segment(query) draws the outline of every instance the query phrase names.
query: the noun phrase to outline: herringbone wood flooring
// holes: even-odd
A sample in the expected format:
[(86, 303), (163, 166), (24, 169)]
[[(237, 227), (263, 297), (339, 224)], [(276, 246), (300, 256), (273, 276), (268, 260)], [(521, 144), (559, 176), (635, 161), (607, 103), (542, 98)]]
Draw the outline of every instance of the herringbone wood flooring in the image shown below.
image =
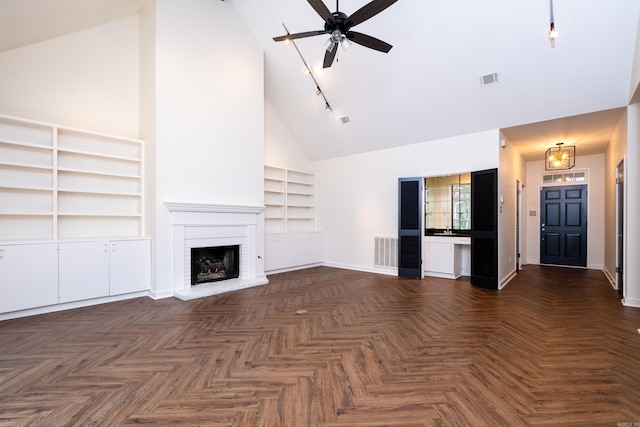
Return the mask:
[[(234, 426), (414, 426), (447, 425), (470, 426), (611, 426), (640, 419), (640, 309), (624, 307), (600, 271), (528, 266), (501, 292), (473, 288), (468, 282), (433, 279), (415, 280), (322, 267), (270, 276), (269, 285), (188, 302), (172, 299), (156, 301), (144, 298), (9, 321), (0, 322), (0, 425), (115, 425), (132, 424)], [(296, 316), (298, 308), (309, 312)]]

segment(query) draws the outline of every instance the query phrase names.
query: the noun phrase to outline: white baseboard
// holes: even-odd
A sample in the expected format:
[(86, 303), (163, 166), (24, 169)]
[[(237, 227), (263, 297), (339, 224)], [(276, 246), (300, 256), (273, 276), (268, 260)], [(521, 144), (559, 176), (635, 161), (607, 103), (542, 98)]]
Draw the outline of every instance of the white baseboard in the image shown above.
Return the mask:
[(132, 293), (120, 295), (105, 297), (91, 299), (58, 304), (48, 306), (10, 312), (0, 314), (0, 321), (5, 320), (25, 317), (49, 313), (90, 306), (125, 300), (149, 296), (149, 291), (141, 291)]
[(503, 289), (512, 279), (516, 277), (517, 273), (517, 272), (514, 268), (507, 276), (506, 278), (500, 281), (499, 289)]
[(396, 269), (376, 268), (374, 267), (367, 267), (356, 265), (343, 264), (337, 263), (325, 262), (323, 265), (336, 268), (358, 271), (380, 274), (395, 276), (398, 274), (398, 270)]
[(626, 306), (631, 307), (640, 308), (640, 299), (634, 299), (626, 298), (622, 300), (623, 305)]

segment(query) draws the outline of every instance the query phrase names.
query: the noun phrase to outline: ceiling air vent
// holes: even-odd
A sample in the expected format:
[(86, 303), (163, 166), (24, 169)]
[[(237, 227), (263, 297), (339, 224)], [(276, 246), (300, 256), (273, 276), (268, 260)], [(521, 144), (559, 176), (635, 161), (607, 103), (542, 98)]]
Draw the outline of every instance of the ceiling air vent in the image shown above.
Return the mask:
[(499, 82), (498, 77), (498, 72), (493, 72), (495, 73), (491, 73), (483, 75), (479, 77), (480, 81), (481, 86), (487, 85), (494, 84)]
[(339, 118), (341, 119), (339, 120), (343, 123), (341, 124), (346, 124), (350, 122), (350, 118), (347, 116), (343, 116)]

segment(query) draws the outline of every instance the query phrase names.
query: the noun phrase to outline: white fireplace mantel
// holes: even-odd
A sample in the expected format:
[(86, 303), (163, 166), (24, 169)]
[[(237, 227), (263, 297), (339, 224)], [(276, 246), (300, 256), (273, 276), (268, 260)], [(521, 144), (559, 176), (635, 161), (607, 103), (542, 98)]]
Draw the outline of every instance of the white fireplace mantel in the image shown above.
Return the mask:
[[(164, 204), (171, 214), (172, 236), (172, 279), (174, 296), (180, 299), (188, 300), (260, 285), (268, 283), (264, 270), (264, 206), (228, 205), (220, 205), (196, 203), (166, 202)], [(231, 244), (240, 245), (240, 274), (238, 278), (190, 286), (190, 251), (192, 247), (221, 246)]]

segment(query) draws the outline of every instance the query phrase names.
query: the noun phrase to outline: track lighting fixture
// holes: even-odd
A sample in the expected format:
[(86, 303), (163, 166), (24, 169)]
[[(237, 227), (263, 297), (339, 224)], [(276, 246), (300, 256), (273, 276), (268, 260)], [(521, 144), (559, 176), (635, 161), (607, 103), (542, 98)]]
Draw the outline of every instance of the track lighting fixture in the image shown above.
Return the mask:
[[(284, 39), (292, 44), (293, 44), (299, 56), (303, 63), (304, 67), (304, 72), (311, 77), (316, 87), (315, 95), (322, 96), (325, 102), (325, 110), (329, 112), (334, 112), (328, 101), (324, 93), (321, 89), (311, 69), (306, 62), (295, 42), (293, 39)], [(290, 34), (287, 28), (283, 22), (283, 26), (288, 36)], [(330, 47), (333, 49), (337, 43), (332, 43)]]
[(550, 29), (548, 34), (551, 44), (552, 47), (555, 47), (555, 41), (557, 37), (558, 33), (555, 27), (554, 16), (553, 4), (553, 0), (550, 0)]

